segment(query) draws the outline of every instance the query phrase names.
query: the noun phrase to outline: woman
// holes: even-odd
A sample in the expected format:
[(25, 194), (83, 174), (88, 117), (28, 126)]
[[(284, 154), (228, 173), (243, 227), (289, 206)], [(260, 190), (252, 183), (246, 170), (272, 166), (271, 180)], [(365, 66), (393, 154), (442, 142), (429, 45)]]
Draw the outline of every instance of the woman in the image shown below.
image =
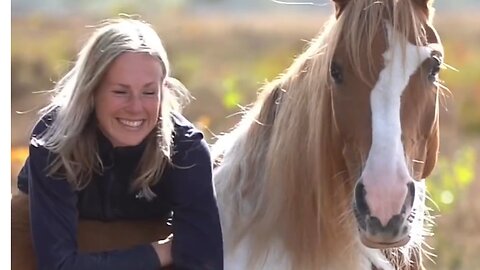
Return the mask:
[[(178, 112), (188, 97), (188, 92), (181, 83), (170, 77), (170, 68), (166, 53), (159, 37), (147, 23), (131, 19), (114, 19), (101, 24), (82, 49), (74, 66), (55, 86), (56, 93), (51, 103), (41, 111), (42, 116), (33, 130), (29, 150), (29, 157), (19, 176), (18, 188), (29, 195), (31, 228), (38, 269), (104, 269), (156, 269), (173, 264), (175, 269), (223, 269), (222, 236), (212, 180), (212, 168), (207, 145), (201, 133)], [(97, 253), (83, 253), (78, 250), (77, 232), (79, 219), (107, 220), (165, 218), (173, 211), (173, 238), (120, 250)]]

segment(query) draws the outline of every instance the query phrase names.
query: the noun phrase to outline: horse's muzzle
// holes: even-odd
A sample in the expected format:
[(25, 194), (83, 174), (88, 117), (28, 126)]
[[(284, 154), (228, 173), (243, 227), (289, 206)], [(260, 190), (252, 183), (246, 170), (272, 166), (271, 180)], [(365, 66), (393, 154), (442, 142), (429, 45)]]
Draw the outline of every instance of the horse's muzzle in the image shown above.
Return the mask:
[(380, 249), (401, 247), (407, 244), (410, 240), (411, 222), (414, 217), (412, 219), (412, 206), (415, 195), (415, 187), (413, 183), (407, 184), (408, 188), (408, 192), (402, 207), (401, 212), (392, 216), (385, 225), (380, 220), (371, 213), (370, 208), (365, 199), (366, 192), (363, 185), (360, 181), (355, 188), (355, 198), (353, 207), (356, 219), (358, 223), (360, 238), (361, 242), (367, 247)]

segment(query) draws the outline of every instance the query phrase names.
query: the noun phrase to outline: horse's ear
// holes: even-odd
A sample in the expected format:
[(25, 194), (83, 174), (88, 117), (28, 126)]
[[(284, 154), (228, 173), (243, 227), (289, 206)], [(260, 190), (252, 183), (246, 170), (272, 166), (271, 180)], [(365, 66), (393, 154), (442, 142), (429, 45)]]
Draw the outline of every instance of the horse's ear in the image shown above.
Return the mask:
[(432, 8), (434, 0), (412, 0), (413, 3), (422, 9), (427, 16), (428, 17)]
[(434, 0), (411, 0), (416, 4), (417, 4), (421, 6), (429, 7), (433, 5)]
[(336, 17), (338, 18), (340, 16), (344, 9), (347, 4), (348, 4), (349, 0), (331, 0), (335, 3)]

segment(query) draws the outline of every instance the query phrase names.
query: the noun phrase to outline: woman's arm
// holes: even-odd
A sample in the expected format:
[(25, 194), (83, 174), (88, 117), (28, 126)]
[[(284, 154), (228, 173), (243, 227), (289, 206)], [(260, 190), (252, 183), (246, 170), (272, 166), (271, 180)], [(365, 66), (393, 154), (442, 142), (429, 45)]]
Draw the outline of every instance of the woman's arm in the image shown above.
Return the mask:
[(177, 142), (177, 153), (173, 159), (174, 168), (170, 172), (167, 179), (172, 187), (170, 196), (173, 206), (173, 229), (172, 256), (175, 269), (208, 269), (219, 270), (223, 269), (223, 242), (219, 216), (212, 179), (212, 168), (208, 146), (199, 133), (200, 138), (190, 138), (184, 142)]
[(156, 270), (160, 268), (160, 263), (154, 248), (149, 244), (134, 247), (129, 249), (97, 253), (80, 253), (77, 244), (77, 231), (78, 219), (76, 206), (77, 200), (77, 194), (65, 179), (56, 179), (46, 176), (52, 154), (44, 148), (33, 143), (30, 147), (29, 157), (23, 170), (28, 179), (28, 190), (29, 194), (32, 236), (39, 270), (84, 270), (133, 269)]

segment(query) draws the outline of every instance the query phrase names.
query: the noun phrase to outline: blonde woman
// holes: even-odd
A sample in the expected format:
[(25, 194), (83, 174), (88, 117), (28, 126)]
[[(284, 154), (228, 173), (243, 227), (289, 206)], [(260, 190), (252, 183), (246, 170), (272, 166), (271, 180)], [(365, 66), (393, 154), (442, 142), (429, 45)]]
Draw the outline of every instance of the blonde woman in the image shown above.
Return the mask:
[[(170, 69), (166, 52), (158, 35), (147, 23), (129, 18), (107, 20), (99, 26), (83, 47), (73, 68), (56, 84), (54, 97), (51, 103), (41, 111), (41, 117), (32, 131), (29, 156), (19, 176), (18, 188), (29, 195), (32, 237), (38, 268), (51, 270), (100, 269), (119, 269), (153, 270), (172, 264), (175, 269), (223, 269), (223, 251), (221, 230), (212, 179), (212, 168), (208, 148), (201, 132), (178, 112), (188, 97), (188, 92), (181, 83), (170, 77)], [(108, 221), (123, 219), (166, 218), (173, 210), (173, 237), (161, 242), (147, 243), (124, 250), (95, 253), (83, 253), (78, 250), (77, 232), (78, 218)]]

